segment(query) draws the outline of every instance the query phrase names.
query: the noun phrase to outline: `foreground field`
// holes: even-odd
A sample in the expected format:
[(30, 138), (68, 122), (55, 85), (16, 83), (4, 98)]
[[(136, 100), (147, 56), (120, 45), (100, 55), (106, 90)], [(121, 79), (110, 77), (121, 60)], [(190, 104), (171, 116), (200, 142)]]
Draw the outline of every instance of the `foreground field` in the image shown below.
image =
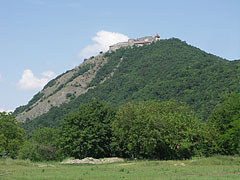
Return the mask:
[(157, 179), (166, 180), (220, 180), (231, 179), (240, 180), (240, 157), (224, 156), (215, 156), (217, 157), (205, 158), (196, 158), (191, 160), (179, 161), (127, 161), (119, 163), (96, 165), (61, 165), (57, 162), (45, 163), (33, 163), (28, 161), (5, 159), (0, 159), (0, 179), (7, 180), (95, 180), (93, 179), (106, 180), (129, 179), (146, 180), (150, 179), (153, 180)]

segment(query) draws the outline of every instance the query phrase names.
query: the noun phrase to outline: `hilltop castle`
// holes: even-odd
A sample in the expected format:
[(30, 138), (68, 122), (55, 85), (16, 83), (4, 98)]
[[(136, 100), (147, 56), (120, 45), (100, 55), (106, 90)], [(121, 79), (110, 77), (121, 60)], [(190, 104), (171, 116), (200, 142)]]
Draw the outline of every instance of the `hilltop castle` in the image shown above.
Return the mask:
[(111, 51), (109, 52), (114, 51), (122, 47), (127, 47), (131, 46), (129, 47), (136, 45), (134, 46), (140, 47), (138, 46), (142, 46), (146, 44), (152, 44), (150, 43), (155, 42), (160, 39), (160, 37), (157, 33), (154, 37), (150, 36), (140, 38), (136, 39), (130, 39), (126, 42), (120, 42), (116, 44), (109, 46), (109, 51)]

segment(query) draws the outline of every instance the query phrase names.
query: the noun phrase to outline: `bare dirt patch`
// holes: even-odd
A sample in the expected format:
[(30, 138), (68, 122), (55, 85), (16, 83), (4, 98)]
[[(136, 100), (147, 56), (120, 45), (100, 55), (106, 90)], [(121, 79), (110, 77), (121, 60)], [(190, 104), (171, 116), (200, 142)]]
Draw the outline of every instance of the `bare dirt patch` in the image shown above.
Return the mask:
[(116, 157), (109, 158), (97, 159), (91, 157), (87, 157), (83, 159), (69, 159), (62, 162), (60, 163), (63, 164), (103, 164), (107, 163), (122, 162), (124, 161), (124, 159)]

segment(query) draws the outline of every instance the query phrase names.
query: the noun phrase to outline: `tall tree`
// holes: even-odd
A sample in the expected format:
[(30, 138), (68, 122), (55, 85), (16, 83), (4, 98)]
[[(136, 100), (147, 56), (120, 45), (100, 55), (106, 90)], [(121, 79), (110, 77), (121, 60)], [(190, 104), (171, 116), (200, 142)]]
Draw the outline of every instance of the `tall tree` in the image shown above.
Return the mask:
[(137, 105), (130, 104), (130, 103), (120, 108), (116, 115), (116, 120), (112, 123), (115, 143), (119, 145), (117, 148), (119, 154), (126, 157), (143, 158), (175, 159), (182, 158), (187, 158), (193, 155), (198, 146), (198, 142), (200, 138), (201, 123), (191, 111), (183, 104), (172, 100), (164, 102), (152, 101), (142, 102)]
[(68, 114), (64, 119), (61, 128), (61, 138), (60, 142), (62, 147), (64, 150), (66, 155), (77, 158), (83, 158), (89, 156), (97, 158), (102, 157), (108, 156), (111, 154), (111, 150), (110, 146), (112, 133), (110, 124), (113, 119), (115, 115), (115, 111), (109, 106), (98, 100), (95, 99), (90, 102), (81, 106), (78, 112), (74, 114)]
[(61, 155), (61, 150), (62, 149), (58, 148), (58, 144), (57, 140), (58, 136), (57, 130), (50, 128), (37, 128), (33, 133), (29, 139), (25, 141), (22, 148), (20, 149), (18, 157), (22, 159), (29, 159), (33, 161), (44, 161), (55, 160), (59, 160), (62, 158)]
[(18, 151), (20, 148), (23, 142), (25, 137), (25, 133), (23, 128), (21, 128), (15, 119), (16, 118), (13, 118), (11, 114), (8, 114), (4, 112), (0, 112), (0, 156), (8, 156), (12, 158), (16, 158)]
[(234, 93), (233, 93), (228, 96), (227, 96), (223, 102), (218, 104), (209, 117), (207, 122), (207, 126), (208, 132), (207, 130), (206, 142), (210, 145), (208, 145), (211, 150), (212, 153), (231, 154), (235, 154), (239, 153), (240, 149), (240, 94)]

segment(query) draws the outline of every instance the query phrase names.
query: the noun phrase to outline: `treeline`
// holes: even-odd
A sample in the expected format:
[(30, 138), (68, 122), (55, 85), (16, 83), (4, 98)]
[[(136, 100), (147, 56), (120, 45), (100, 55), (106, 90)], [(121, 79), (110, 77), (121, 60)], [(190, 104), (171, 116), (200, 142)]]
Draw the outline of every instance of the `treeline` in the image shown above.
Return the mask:
[(76, 113), (69, 113), (63, 119), (61, 125), (58, 129), (46, 128), (38, 128), (31, 134), (27, 138), (23, 130), (11, 115), (4, 113), (0, 113), (0, 156), (5, 157), (28, 159), (35, 161), (61, 160), (67, 157), (81, 158), (88, 157), (101, 158), (115, 156), (127, 158), (150, 159), (186, 159), (195, 156), (211, 156), (215, 154), (221, 154), (228, 155), (239, 154), (240, 150), (240, 94), (233, 93), (227, 97), (220, 103), (216, 107), (209, 116), (206, 122), (203, 123), (189, 107), (184, 103), (173, 100), (165, 101), (143, 101), (137, 104), (134, 104), (130, 102), (118, 108), (96, 99), (82, 105)]

